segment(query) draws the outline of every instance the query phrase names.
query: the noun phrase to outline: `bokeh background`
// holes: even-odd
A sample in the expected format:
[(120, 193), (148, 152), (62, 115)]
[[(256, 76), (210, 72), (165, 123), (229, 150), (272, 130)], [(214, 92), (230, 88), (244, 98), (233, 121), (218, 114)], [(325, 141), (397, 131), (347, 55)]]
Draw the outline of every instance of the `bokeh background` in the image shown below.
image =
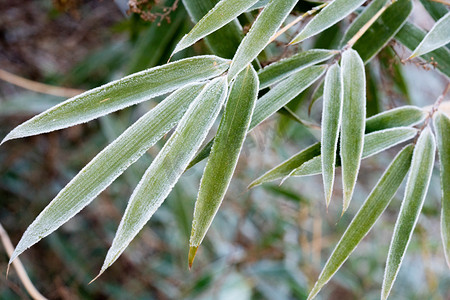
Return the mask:
[[(353, 201), (347, 213), (341, 218), (340, 174), (338, 174), (333, 203), (326, 211), (320, 176), (290, 179), (280, 186), (276, 183), (263, 185), (249, 191), (246, 187), (253, 179), (318, 139), (320, 132), (300, 125), (280, 114), (269, 119), (248, 136), (233, 180), (220, 210), (197, 256), (193, 269), (189, 271), (187, 265), (188, 242), (194, 205), (204, 162), (187, 172), (149, 223), (112, 267), (94, 283), (87, 285), (99, 270), (133, 189), (165, 141), (160, 142), (120, 177), (92, 203), (66, 224), (26, 252), (20, 257), (37, 289), (51, 299), (305, 299), (327, 258), (354, 215), (396, 152), (398, 147), (364, 161)], [(89, 89), (131, 73), (167, 62), (176, 43), (193, 25), (180, 1), (144, 1), (144, 6), (135, 1), (134, 13), (130, 12), (127, 0), (36, 0), (10, 1), (0, 0), (0, 69), (36, 82), (76, 89)], [(47, 204), (91, 158), (161, 99), (156, 99), (79, 126), (47, 134), (9, 142), (0, 147), (0, 221), (15, 245), (27, 227)], [(440, 207), (439, 169), (435, 168), (429, 193), (415, 233), (391, 295), (391, 299), (450, 299), (450, 272), (445, 263), (440, 237), (439, 221)], [(409, 52), (393, 42), (368, 67), (368, 115), (403, 104), (430, 105), (444, 91), (445, 79), (430, 65), (417, 61), (401, 64)], [(400, 191), (371, 232), (320, 294), (319, 299), (378, 299), (390, 240), (402, 195)], [(62, 97), (39, 93), (0, 80), (0, 138), (28, 118), (66, 99)], [(286, 47), (283, 38), (270, 45), (260, 58), (263, 64), (311, 47), (335, 48), (347, 23), (343, 22), (298, 47)], [(30, 299), (14, 271), (5, 277), (8, 257), (0, 245), (0, 299)], [(320, 99), (307, 111), (315, 94), (313, 86), (289, 104), (301, 117), (316, 123), (320, 121)], [(419, 2), (415, 2), (414, 21), (425, 30), (434, 24)], [(174, 59), (208, 53), (206, 45), (200, 42), (177, 55)], [(246, 31), (256, 14), (248, 13), (240, 19)], [(315, 5), (301, 1), (296, 9), (300, 12)], [(70, 89), (59, 89), (61, 93), (72, 93)], [(145, 9), (145, 4), (152, 4), (152, 10)]]

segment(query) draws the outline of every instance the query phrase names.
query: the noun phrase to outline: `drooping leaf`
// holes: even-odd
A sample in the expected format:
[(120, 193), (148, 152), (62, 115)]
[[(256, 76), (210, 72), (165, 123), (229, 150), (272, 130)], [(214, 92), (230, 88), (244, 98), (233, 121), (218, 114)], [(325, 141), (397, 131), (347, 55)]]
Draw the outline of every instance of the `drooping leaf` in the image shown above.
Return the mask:
[(359, 170), (364, 142), (366, 104), (366, 95), (365, 72), (363, 62), (356, 51), (349, 49), (342, 54), (342, 69), (344, 101), (343, 100), (341, 134), (340, 153), (342, 165), (343, 195), (344, 202), (343, 211), (347, 209), (351, 199)]
[[(282, 81), (266, 94), (257, 101), (249, 129), (249, 132), (266, 119), (279, 110), (290, 101), (307, 88), (321, 76), (322, 76), (325, 71), (325, 66), (312, 66), (299, 71), (288, 78)], [(209, 156), (213, 142), (213, 139), (204, 146), (190, 163), (187, 170)]]
[(434, 126), (436, 134), (436, 138), (439, 155), (442, 197), (441, 206), (441, 231), (444, 248), (444, 251), (448, 266), (450, 267), (450, 146), (450, 118), (443, 113), (437, 112), (434, 117)]
[[(258, 78), (255, 70), (251, 66), (247, 66), (236, 78), (231, 88), (224, 113), (215, 138), (211, 154), (206, 165), (201, 182), (197, 200), (195, 206), (190, 242), (190, 251), (196, 251), (204, 238), (222, 202), (234, 172), (250, 122), (258, 94), (259, 86)], [(195, 255), (189, 255), (193, 258), (188, 262), (191, 267)]]
[(187, 109), (189, 105), (201, 91), (203, 84), (194, 84), (185, 87), (175, 92), (137, 121), (113, 142), (102, 151), (71, 180), (39, 215), (25, 232), (11, 257), (11, 261), (42, 238), (50, 234), (75, 215), (88, 204), (102, 191), (108, 186), (133, 163), (140, 157), (177, 123)]
[[(364, 159), (379, 153), (403, 142), (410, 140), (417, 134), (417, 130), (413, 128), (403, 127), (398, 128), (394, 128), (378, 131), (365, 135), (364, 146), (362, 157)], [(291, 176), (297, 177), (304, 176), (316, 175), (321, 173), (321, 160), (320, 156), (312, 159), (301, 166), (292, 172)], [(337, 161), (337, 166), (341, 166), (341, 161)]]
[[(225, 58), (232, 58), (234, 55), (243, 37), (242, 28), (237, 18), (218, 30), (205, 37), (206, 43), (215, 55)], [(187, 11), (193, 22), (196, 23), (200, 20), (217, 4), (218, 0), (182, 0), (183, 4)]]
[(381, 15), (358, 40), (353, 46), (352, 48), (357, 51), (364, 62), (366, 63), (382, 50), (403, 26), (412, 11), (413, 6), (411, 0), (397, 0), (384, 11)]
[(309, 295), (307, 299), (313, 299), (343, 264), (361, 241), (367, 234), (381, 215), (385, 210), (406, 176), (410, 167), (413, 149), (413, 145), (408, 145), (402, 150), (398, 154), (384, 173), (351, 222), (327, 261), (319, 277)]
[(395, 227), (389, 250), (382, 288), (381, 299), (387, 299), (401, 265), (404, 256), (410, 241), (425, 199), (429, 185), (435, 157), (435, 143), (433, 134), (428, 126), (421, 134), (416, 144), (413, 155), (411, 165), (411, 169), (408, 178), (405, 193)]
[(125, 212), (103, 265), (100, 274), (104, 272), (119, 256), (148, 221), (163, 202), (174, 186), (206, 136), (214, 122), (226, 97), (227, 89), (227, 81), (225, 75), (211, 81), (195, 99), (181, 120), (176, 130), (149, 167), (131, 196)]
[(415, 106), (403, 106), (382, 112), (367, 119), (366, 122), (366, 133), (368, 133), (376, 131), (395, 127), (412, 126), (416, 125), (423, 122), (428, 114), (427, 112), (420, 108)]
[(328, 207), (331, 198), (333, 187), (336, 159), (336, 155), (341, 118), (343, 98), (343, 84), (341, 70), (338, 64), (335, 64), (328, 69), (325, 79), (323, 100), (322, 123), (321, 147), (322, 167), (322, 173), (326, 202)]
[[(426, 33), (410, 22), (406, 22), (403, 26), (401, 30), (396, 34), (395, 39), (405, 46), (410, 50), (414, 50), (425, 37)], [(427, 62), (435, 64), (437, 69), (450, 78), (450, 50), (446, 47), (441, 47), (431, 52), (420, 56)]]
[(275, 34), (278, 29), (298, 0), (272, 0), (263, 10), (259, 15), (247, 34), (242, 41), (236, 52), (231, 64), (228, 74), (229, 81), (230, 81), (253, 60), (257, 57), (260, 52), (264, 49), (269, 42), (270, 38)]
[(355, 10), (365, 2), (365, 0), (334, 0), (318, 13), (303, 29), (291, 42), (290, 44), (298, 43), (316, 34), (321, 32), (335, 24), (347, 16)]
[[(316, 143), (285, 161), (281, 164), (275, 167), (253, 182), (251, 183), (250, 188), (266, 182), (286, 178), (286, 176), (293, 176), (297, 177), (304, 176), (309, 176), (321, 174), (322, 170), (320, 150), (320, 143)], [(381, 152), (401, 143), (411, 139), (416, 135), (417, 130), (413, 128), (403, 127), (398, 128), (392, 128), (379, 131), (368, 134), (365, 135), (364, 144), (363, 159)], [(341, 164), (339, 157), (337, 157), (336, 165), (338, 168)]]
[(310, 66), (327, 60), (331, 58), (339, 52), (335, 50), (312, 49), (307, 51), (301, 52), (288, 58), (280, 60), (265, 67), (258, 72), (260, 83), (260, 88), (262, 89), (274, 84), (296, 72), (300, 71), (300, 70)]
[(445, 45), (450, 42), (450, 11), (445, 16), (438, 20), (413, 52), (410, 57), (410, 58), (422, 55), (430, 52)]
[(178, 61), (139, 72), (88, 91), (72, 98), (36, 116), (17, 127), (8, 134), (2, 142), (17, 138), (30, 136), (57, 130), (86, 122), (107, 114), (170, 92), (190, 83), (203, 80), (217, 76), (224, 72), (229, 65), (229, 61), (215, 56), (199, 56)]
[(199, 40), (227, 24), (237, 17), (258, 1), (259, 0), (221, 0), (199, 21), (197, 23), (190, 32), (183, 37), (177, 45), (173, 53), (176, 53), (190, 46)]

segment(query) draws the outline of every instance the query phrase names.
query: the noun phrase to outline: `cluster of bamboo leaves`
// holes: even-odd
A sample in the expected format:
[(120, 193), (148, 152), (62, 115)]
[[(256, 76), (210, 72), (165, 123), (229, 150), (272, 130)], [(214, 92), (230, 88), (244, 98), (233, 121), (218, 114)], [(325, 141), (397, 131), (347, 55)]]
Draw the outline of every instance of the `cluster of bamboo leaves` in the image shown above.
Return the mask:
[[(200, 185), (192, 223), (189, 257), (190, 266), (223, 200), (236, 166), (246, 135), (259, 124), (275, 113), (281, 111), (297, 118), (285, 105), (324, 76), (321, 141), (301, 151), (252, 182), (250, 187), (278, 179), (322, 174), (326, 203), (330, 204), (336, 167), (342, 167), (343, 212), (349, 207), (357, 179), (361, 160), (402, 143), (408, 142), (389, 165), (349, 226), (327, 262), (308, 298), (313, 298), (345, 261), (384, 211), (407, 176), (406, 190), (394, 231), (388, 256), (381, 297), (387, 299), (401, 264), (425, 199), (435, 159), (435, 143), (439, 151), (442, 187), (442, 238), (449, 265), (450, 245), (450, 119), (435, 107), (430, 111), (413, 106), (404, 106), (366, 118), (366, 78), (364, 65), (394, 38), (413, 51), (411, 57), (420, 56), (426, 60), (432, 56), (442, 74), (450, 75), (450, 52), (445, 45), (450, 42), (450, 12), (440, 15), (434, 27), (426, 34), (406, 20), (413, 9), (411, 0), (374, 0), (368, 7), (360, 8), (366, 0), (333, 0), (300, 17), (315, 14), (290, 43), (298, 43), (323, 31), (353, 13), (359, 14), (347, 30), (341, 42), (341, 48), (335, 50), (313, 49), (299, 53), (258, 70), (258, 56), (272, 40), (296, 4), (298, 0), (231, 0), (211, 1), (216, 5), (206, 13), (201, 8), (200, 0), (184, 0), (184, 4), (196, 25), (176, 46), (174, 54), (204, 38), (215, 54), (183, 59), (133, 74), (76, 96), (36, 116), (12, 130), (2, 142), (70, 127), (159, 96), (169, 94), (164, 100), (138, 120), (102, 151), (66, 185), (27, 229), (11, 257), (10, 263), (28, 248), (57, 229), (87, 205), (151, 147), (171, 130), (175, 129), (134, 190), (99, 275), (116, 260), (157, 210), (185, 171), (203, 159), (208, 158)], [(261, 10), (247, 34), (243, 36), (237, 17), (245, 12)], [(202, 147), (208, 133), (223, 109), (216, 136)], [(238, 41), (235, 48), (224, 37)]]

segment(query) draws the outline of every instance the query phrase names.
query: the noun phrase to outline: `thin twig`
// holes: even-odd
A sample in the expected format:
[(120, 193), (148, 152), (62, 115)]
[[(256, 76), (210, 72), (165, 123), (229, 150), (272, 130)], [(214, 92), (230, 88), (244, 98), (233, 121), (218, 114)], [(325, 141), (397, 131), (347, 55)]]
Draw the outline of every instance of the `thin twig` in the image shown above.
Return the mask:
[[(19, 258), (17, 258), (11, 263), (16, 270), (19, 278), (23, 284), (25, 288), (29, 294), (33, 299), (42, 300), (47, 300), (35, 287), (28, 276), (24, 267)], [(9, 237), (7, 233), (0, 223), (0, 238), (9, 258), (12, 255), (14, 248)]]
[(57, 96), (69, 98), (75, 96), (84, 92), (84, 90), (74, 89), (55, 86), (45, 84), (27, 79), (6, 71), (1, 69), (0, 70), (0, 79), (15, 85), (35, 92)]

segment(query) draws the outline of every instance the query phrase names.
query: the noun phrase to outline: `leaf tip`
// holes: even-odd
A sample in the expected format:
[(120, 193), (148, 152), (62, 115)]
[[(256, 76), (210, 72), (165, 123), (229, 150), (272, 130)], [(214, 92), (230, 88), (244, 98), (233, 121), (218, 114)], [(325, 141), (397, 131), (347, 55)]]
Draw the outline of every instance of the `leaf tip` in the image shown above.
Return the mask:
[(89, 285), (99, 278), (103, 273), (104, 271), (104, 269), (102, 269), (97, 276), (88, 283), (88, 285)]
[(191, 270), (193, 264), (198, 248), (198, 246), (191, 246), (189, 250), (188, 258), (188, 262), (189, 270)]

